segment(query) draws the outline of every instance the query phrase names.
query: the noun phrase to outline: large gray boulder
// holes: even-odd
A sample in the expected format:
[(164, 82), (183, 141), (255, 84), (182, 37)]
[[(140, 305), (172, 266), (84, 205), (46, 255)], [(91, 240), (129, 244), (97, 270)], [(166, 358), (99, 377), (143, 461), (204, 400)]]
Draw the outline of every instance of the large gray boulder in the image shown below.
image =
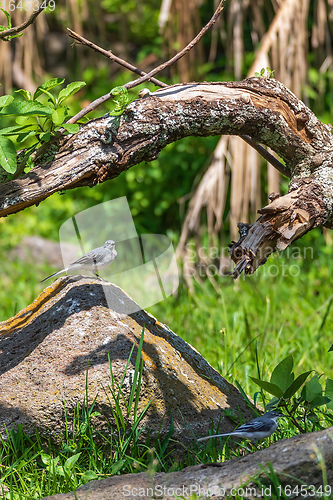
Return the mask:
[[(26, 432), (33, 432), (36, 427), (41, 433), (51, 431), (54, 438), (64, 432), (64, 402), (69, 416), (73, 415), (76, 405), (83, 402), (85, 395), (87, 366), (89, 362), (88, 379), (89, 404), (97, 396), (95, 408), (112, 421), (108, 388), (110, 382), (109, 355), (115, 379), (120, 381), (133, 344), (136, 346), (124, 382), (124, 395), (129, 395), (132, 383), (136, 354), (142, 328), (145, 328), (142, 356), (143, 368), (139, 406), (139, 413), (151, 401), (148, 411), (141, 424), (152, 436), (163, 435), (169, 430), (172, 416), (175, 425), (174, 438), (184, 442), (207, 433), (213, 421), (226, 431), (232, 430), (236, 424), (222, 414), (222, 409), (234, 409), (236, 416), (240, 410), (245, 420), (253, 416), (247, 407), (239, 391), (210, 366), (196, 350), (169, 329), (139, 307), (117, 286), (94, 278), (72, 277), (61, 277), (42, 292), (32, 304), (7, 321), (0, 323), (0, 433), (5, 437), (5, 425), (8, 431), (21, 423)], [(103, 417), (96, 417), (94, 424), (97, 431), (110, 432)]]

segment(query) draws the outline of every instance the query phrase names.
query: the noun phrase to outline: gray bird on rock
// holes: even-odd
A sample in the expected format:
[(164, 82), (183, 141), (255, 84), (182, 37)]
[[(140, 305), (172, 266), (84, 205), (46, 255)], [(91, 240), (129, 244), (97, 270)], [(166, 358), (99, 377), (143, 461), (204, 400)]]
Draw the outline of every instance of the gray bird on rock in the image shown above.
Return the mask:
[(117, 256), (117, 252), (115, 248), (115, 243), (113, 240), (109, 240), (101, 247), (96, 248), (88, 252), (65, 268), (57, 272), (52, 274), (46, 278), (41, 281), (41, 283), (51, 278), (59, 275), (65, 272), (70, 271), (76, 271), (87, 270), (92, 271), (98, 278), (98, 271), (109, 266), (113, 262)]

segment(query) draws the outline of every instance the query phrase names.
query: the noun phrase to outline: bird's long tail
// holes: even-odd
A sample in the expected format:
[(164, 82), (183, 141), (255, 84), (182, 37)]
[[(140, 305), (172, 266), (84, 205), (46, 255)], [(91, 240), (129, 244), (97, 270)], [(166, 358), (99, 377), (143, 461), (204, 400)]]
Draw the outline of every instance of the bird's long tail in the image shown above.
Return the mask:
[(202, 441), (207, 440), (211, 438), (215, 438), (219, 437), (228, 436), (234, 433), (221, 433), (223, 434), (212, 435), (206, 436), (198, 439), (198, 441)]
[(42, 283), (47, 280), (51, 278), (59, 275), (67, 271), (69, 269), (67, 268), (66, 268), (62, 270), (52, 274), (41, 281), (41, 283)]

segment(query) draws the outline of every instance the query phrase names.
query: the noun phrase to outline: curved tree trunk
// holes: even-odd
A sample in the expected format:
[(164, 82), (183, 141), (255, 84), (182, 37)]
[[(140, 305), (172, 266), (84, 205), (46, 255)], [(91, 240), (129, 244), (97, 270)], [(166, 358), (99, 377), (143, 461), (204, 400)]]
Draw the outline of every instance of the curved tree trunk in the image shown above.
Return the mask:
[(86, 123), (76, 135), (61, 137), (57, 145), (53, 144), (43, 158), (43, 162), (21, 178), (6, 183), (0, 187), (0, 216), (5, 216), (38, 203), (57, 191), (83, 186), (91, 186), (117, 176), (123, 171), (140, 162), (154, 160), (167, 144), (187, 136), (204, 136), (225, 134), (250, 136), (255, 140), (272, 148), (285, 162), (285, 171), (291, 178), (288, 195), (281, 197), (273, 194), (270, 204), (258, 211), (262, 214), (252, 227), (242, 225), (240, 229), (241, 239), (231, 245), (230, 254), (236, 265), (233, 276), (238, 276), (241, 272), (252, 273), (274, 250), (286, 248), (290, 243), (318, 225), (333, 228), (332, 206), (333, 196), (333, 137), (331, 127), (320, 122), (311, 111), (282, 84), (274, 79), (260, 78), (250, 78), (240, 82), (200, 83), (178, 84), (153, 92), (141, 91), (141, 97), (130, 104), (120, 117), (104, 116)]

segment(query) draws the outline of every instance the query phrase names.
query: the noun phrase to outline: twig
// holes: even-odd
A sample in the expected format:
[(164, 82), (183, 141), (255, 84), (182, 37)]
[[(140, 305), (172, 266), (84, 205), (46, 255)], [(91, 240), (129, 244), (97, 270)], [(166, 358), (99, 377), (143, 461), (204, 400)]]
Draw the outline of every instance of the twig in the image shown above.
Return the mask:
[[(128, 83), (123, 86), (127, 89), (132, 88), (146, 81), (151, 79), (153, 76), (167, 67), (172, 65), (182, 57), (188, 52), (199, 42), (202, 37), (215, 23), (217, 19), (221, 13), (223, 9), (224, 4), (227, 0), (222, 0), (210, 20), (200, 32), (196, 36), (185, 48), (170, 59), (143, 76), (142, 77)], [(67, 123), (74, 123), (106, 101), (114, 96), (110, 93), (109, 93), (95, 100), (69, 120)]]
[[(203, 33), (207, 31), (215, 21), (222, 10), (223, 6), (223, 0), (209, 22), (191, 42), (179, 53), (167, 62), (156, 68), (148, 74), (122, 59), (113, 54), (113, 53), (102, 48), (73, 31), (68, 28), (69, 36), (76, 40), (82, 44), (87, 46), (107, 57), (127, 69), (140, 75), (145, 79), (155, 71), (156, 73), (168, 65), (172, 64), (190, 50), (200, 39)], [(250, 137), (245, 135), (240, 137), (256, 150), (259, 154), (276, 168), (279, 172), (288, 177), (290, 177), (290, 170), (280, 162), (264, 148), (258, 144)], [(67, 122), (72, 124), (83, 116), (82, 112), (86, 114), (114, 96), (109, 93), (91, 103), (80, 112)], [(167, 87), (168, 85), (150, 76), (149, 80), (157, 86), (162, 87)], [(128, 85), (138, 85), (139, 79), (124, 85), (127, 88), (132, 88)]]
[[(69, 36), (81, 43), (81, 44), (86, 45), (94, 50), (99, 53), (100, 53), (115, 62), (129, 70), (141, 76), (146, 76), (146, 72), (142, 71), (133, 65), (115, 55), (110, 51), (108, 51), (102, 48), (90, 41), (68, 28), (67, 29), (68, 33), (69, 31)], [(152, 77), (150, 80), (151, 82), (160, 87), (167, 87), (168, 85)]]
[(240, 137), (247, 143), (252, 147), (266, 160), (281, 173), (285, 176), (289, 178), (291, 177), (290, 169), (284, 165), (271, 154), (262, 146), (258, 144), (249, 136), (245, 135), (241, 135)]
[(5, 38), (13, 34), (16, 34), (22, 31), (32, 24), (35, 19), (45, 8), (45, 4), (43, 4), (44, 3), (40, 4), (37, 10), (24, 22), (22, 24), (0, 32), (0, 40)]
[(154, 69), (145, 76), (133, 81), (128, 83), (126, 88), (131, 88), (140, 84), (149, 79), (157, 73), (165, 69), (166, 67), (171, 66), (192, 49), (200, 40), (203, 36), (215, 23), (221, 13), (223, 9), (224, 4), (227, 0), (221, 0), (221, 1), (215, 12), (209, 22), (205, 26), (198, 34), (183, 50), (178, 53), (173, 57), (164, 63)]

